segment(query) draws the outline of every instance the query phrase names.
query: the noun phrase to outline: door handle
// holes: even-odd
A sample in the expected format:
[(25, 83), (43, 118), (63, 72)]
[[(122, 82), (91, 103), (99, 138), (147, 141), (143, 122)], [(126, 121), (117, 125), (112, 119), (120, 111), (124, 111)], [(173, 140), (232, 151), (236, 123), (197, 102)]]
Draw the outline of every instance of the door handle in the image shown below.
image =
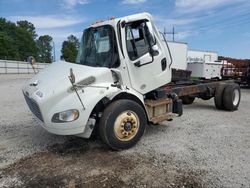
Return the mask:
[(166, 58), (163, 58), (161, 61), (161, 63), (162, 71), (166, 70), (167, 65), (167, 61)]
[(133, 64), (137, 67), (139, 67), (153, 63), (153, 61), (148, 62), (143, 64), (139, 63), (141, 62), (139, 61), (138, 61)]
[(133, 64), (137, 67), (140, 67), (141, 65), (140, 61), (138, 61)]

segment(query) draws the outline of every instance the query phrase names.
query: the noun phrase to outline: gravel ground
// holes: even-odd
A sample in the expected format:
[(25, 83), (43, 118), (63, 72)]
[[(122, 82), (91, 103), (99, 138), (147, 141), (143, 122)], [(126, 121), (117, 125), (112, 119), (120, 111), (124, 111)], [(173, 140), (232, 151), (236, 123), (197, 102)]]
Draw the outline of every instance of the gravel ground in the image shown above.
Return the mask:
[(233, 187), (250, 187), (250, 117), (248, 112), (250, 108), (250, 89), (242, 88), (242, 100), (238, 111), (232, 112), (219, 111), (214, 107), (213, 100), (203, 101), (198, 99), (191, 105), (184, 107), (184, 116), (156, 126), (149, 125), (140, 142), (134, 147), (128, 150), (119, 152), (110, 151), (100, 140), (96, 139), (89, 140), (73, 137), (56, 136), (46, 132), (32, 116), (26, 105), (20, 88), (31, 75), (0, 75), (0, 163), (0, 187)]

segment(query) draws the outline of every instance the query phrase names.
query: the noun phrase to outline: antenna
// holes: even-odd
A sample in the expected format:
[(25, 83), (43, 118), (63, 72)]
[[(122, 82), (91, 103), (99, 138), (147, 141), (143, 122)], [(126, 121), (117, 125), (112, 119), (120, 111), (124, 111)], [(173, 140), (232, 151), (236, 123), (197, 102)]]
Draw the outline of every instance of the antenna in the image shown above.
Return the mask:
[(172, 32), (166, 32), (165, 26), (164, 28), (164, 36), (168, 34), (168, 35), (172, 35), (172, 40), (174, 43), (175, 39), (175, 35), (179, 33), (175, 32), (175, 27), (172, 28)]

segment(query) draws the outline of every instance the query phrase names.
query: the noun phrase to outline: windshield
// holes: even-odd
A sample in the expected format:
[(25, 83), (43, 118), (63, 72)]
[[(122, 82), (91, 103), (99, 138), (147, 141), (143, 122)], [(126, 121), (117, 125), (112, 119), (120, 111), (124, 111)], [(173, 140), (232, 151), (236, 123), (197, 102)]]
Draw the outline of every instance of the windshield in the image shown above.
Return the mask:
[(96, 67), (109, 67), (107, 68), (115, 67), (119, 66), (119, 62), (117, 46), (116, 41), (115, 34), (112, 27), (108, 25), (107, 25), (95, 28), (89, 28), (84, 31), (81, 41), (80, 47), (79, 49), (77, 58), (76, 63), (89, 66)]

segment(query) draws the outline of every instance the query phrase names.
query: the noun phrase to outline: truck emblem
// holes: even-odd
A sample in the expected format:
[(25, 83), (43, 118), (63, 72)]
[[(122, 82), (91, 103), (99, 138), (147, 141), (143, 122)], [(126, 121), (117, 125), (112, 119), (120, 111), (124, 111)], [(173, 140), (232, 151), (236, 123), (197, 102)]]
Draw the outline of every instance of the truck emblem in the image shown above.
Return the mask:
[(43, 97), (43, 93), (39, 90), (37, 91), (36, 92), (35, 94), (39, 97), (42, 98)]

